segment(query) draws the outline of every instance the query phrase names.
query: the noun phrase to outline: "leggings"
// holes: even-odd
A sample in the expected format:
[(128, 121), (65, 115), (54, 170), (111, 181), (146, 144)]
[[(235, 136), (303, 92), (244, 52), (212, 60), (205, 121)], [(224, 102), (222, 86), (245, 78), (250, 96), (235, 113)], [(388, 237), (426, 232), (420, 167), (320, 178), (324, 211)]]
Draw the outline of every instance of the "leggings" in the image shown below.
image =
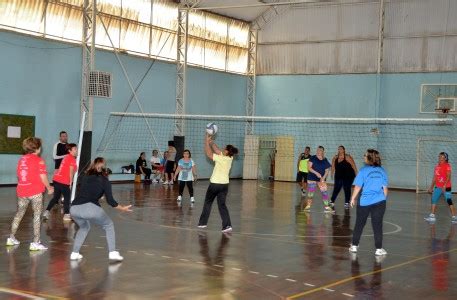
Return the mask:
[(33, 242), (37, 243), (40, 242), (40, 237), (41, 215), (43, 207), (43, 194), (38, 194), (28, 197), (18, 197), (18, 209), (16, 214), (13, 220), (11, 228), (11, 234), (13, 237), (16, 233), (29, 204), (31, 201), (34, 214), (33, 217), (33, 229), (34, 235)]
[(319, 189), (322, 195), (322, 199), (325, 205), (328, 205), (328, 201), (329, 195), (328, 196), (327, 186), (326, 182), (324, 182), (308, 181), (308, 187), (307, 196), (309, 201), (311, 201), (313, 198), (317, 187), (319, 187)]
[(86, 203), (79, 205), (73, 205), (71, 208), (71, 215), (73, 219), (78, 225), (79, 229), (74, 240), (73, 251), (74, 252), (78, 253), (88, 234), (90, 230), (91, 224), (92, 222), (102, 227), (106, 231), (106, 236), (109, 252), (115, 251), (115, 236), (114, 225), (112, 221), (102, 208), (92, 203)]
[(383, 218), (386, 208), (386, 201), (382, 201), (380, 202), (366, 206), (362, 206), (358, 205), (356, 215), (356, 222), (355, 227), (353, 232), (352, 245), (358, 246), (362, 232), (367, 220), (368, 216), (371, 215), (371, 220), (374, 236), (376, 250), (382, 248), (383, 232)]
[(57, 204), (60, 199), (62, 194), (63, 194), (64, 198), (64, 214), (69, 214), (70, 212), (70, 203), (71, 193), (70, 186), (68, 185), (57, 182), (53, 182), (54, 189), (54, 193), (53, 197), (48, 204), (46, 210), (49, 211)]
[(228, 184), (220, 184), (210, 183), (206, 193), (204, 206), (199, 220), (199, 225), (207, 225), (210, 214), (213, 201), (217, 196), (217, 202), (219, 211), (222, 221), (222, 229), (226, 229), (227, 227), (231, 227), (231, 222), (227, 206), (226, 205), (226, 199), (228, 191)]
[(350, 203), (351, 191), (353, 179), (335, 179), (335, 182), (333, 192), (331, 197), (331, 201), (334, 203), (342, 187), (344, 189), (345, 201), (348, 205), (349, 201)]
[(179, 196), (182, 196), (183, 194), (184, 189), (185, 185), (187, 185), (190, 196), (191, 197), (193, 197), (194, 193), (193, 192), (193, 181), (179, 181)]

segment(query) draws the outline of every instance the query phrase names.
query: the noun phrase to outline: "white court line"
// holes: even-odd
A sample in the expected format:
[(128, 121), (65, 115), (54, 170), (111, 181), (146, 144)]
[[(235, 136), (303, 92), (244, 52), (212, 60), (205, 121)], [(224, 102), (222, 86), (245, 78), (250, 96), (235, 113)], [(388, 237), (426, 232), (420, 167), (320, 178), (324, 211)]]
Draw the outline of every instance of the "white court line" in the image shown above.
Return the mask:
[(296, 280), (287, 278), (284, 280), (291, 282), (298, 282)]
[(189, 262), (189, 260), (188, 259), (184, 259), (182, 258), (178, 260), (181, 260), (179, 261)]
[(349, 297), (354, 297), (354, 295), (346, 293), (342, 293), (342, 295)]
[(255, 274), (259, 274), (259, 272), (253, 271), (249, 271), (249, 273)]
[(129, 250), (128, 250), (128, 252), (133, 253), (135, 253), (136, 255), (137, 251)]
[(242, 269), (232, 267), (231, 269), (237, 271), (242, 271)]
[(334, 292), (335, 290), (327, 288), (324, 288), (322, 289), (330, 292)]
[(173, 257), (162, 255), (162, 258), (170, 259)]
[[(317, 238), (337, 238), (352, 237), (352, 235), (304, 235), (282, 234), (263, 233), (247, 232), (237, 232), (239, 233), (237, 234), (251, 236), (249, 235), (258, 236), (262, 236), (283, 237), (293, 237), (308, 238), (312, 237)], [(388, 235), (395, 234), (401, 231), (402, 231), (402, 227), (394, 223), (386, 221), (383, 221), (383, 223), (389, 224), (395, 227), (395, 229), (391, 231), (382, 233), (385, 235)], [(374, 236), (374, 234), (364, 234), (361, 236), (368, 237)]]
[(200, 264), (206, 264), (204, 262), (198, 261), (195, 263)]
[(304, 283), (304, 285), (311, 287), (315, 287), (315, 285), (308, 283)]
[(104, 247), (99, 246), (95, 246), (95, 248), (100, 249), (104, 249)]
[(144, 254), (149, 256), (153, 256), (156, 254), (150, 253), (145, 252)]
[(40, 297), (33, 295), (21, 292), (12, 289), (4, 288), (0, 287), (0, 292), (2, 292), (8, 294), (19, 296), (30, 299), (39, 300), (45, 300), (45, 298)]
[(223, 268), (225, 266), (214, 264), (216, 265), (212, 265), (215, 267)]
[(269, 274), (265, 275), (268, 277), (274, 278), (278, 278), (278, 276)]

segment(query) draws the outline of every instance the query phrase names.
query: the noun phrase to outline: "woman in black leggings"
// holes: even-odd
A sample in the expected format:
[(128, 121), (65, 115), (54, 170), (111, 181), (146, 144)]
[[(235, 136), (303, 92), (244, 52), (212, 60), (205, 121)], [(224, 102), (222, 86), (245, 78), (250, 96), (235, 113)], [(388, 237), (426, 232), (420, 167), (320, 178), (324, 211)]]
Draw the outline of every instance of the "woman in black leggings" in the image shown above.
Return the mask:
[(344, 189), (345, 199), (345, 208), (349, 210), (349, 205), (351, 194), (351, 190), (353, 181), (357, 173), (357, 168), (353, 159), (350, 155), (345, 153), (345, 147), (341, 145), (338, 148), (338, 153), (334, 157), (332, 161), (332, 177), (334, 177), (334, 185), (333, 192), (331, 198), (331, 207), (334, 207), (334, 204), (337, 197), (342, 188)]

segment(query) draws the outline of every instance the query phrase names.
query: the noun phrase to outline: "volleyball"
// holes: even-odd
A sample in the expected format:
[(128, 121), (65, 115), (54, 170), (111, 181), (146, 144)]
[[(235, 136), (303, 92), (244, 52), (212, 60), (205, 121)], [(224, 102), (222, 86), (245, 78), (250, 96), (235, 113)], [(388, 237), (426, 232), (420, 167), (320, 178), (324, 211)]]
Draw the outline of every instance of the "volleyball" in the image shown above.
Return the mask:
[(206, 131), (208, 135), (215, 135), (217, 132), (218, 128), (216, 124), (211, 122), (206, 125)]

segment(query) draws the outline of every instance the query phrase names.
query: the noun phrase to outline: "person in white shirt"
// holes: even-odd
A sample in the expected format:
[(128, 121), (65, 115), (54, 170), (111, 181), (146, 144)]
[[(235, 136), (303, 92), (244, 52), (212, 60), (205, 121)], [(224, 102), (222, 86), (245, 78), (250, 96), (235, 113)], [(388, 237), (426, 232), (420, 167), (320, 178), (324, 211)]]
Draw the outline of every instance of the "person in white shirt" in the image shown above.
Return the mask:
[(161, 180), (164, 167), (163, 166), (161, 163), (161, 160), (159, 156), (158, 155), (158, 150), (153, 150), (152, 152), (152, 156), (150, 160), (152, 171), (152, 181), (153, 183), (157, 183)]

